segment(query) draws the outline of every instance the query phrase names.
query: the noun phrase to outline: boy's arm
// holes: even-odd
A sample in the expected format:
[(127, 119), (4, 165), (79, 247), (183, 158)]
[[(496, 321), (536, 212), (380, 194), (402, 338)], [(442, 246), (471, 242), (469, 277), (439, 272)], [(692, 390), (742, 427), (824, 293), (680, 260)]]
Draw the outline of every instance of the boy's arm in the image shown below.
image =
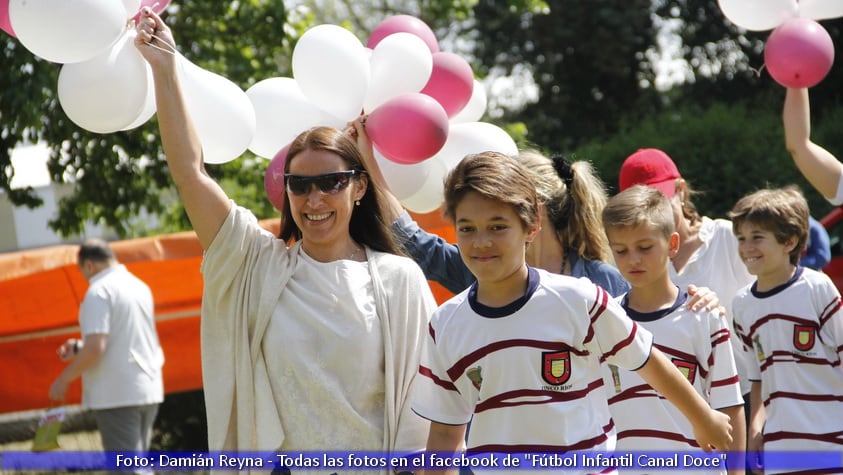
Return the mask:
[[(426, 450), (427, 453), (435, 452), (440, 453), (446, 457), (462, 449), (465, 435), (466, 425), (449, 425), (431, 421), (429, 435)], [(427, 470), (421, 473), (433, 475), (456, 475), (459, 470), (454, 468), (442, 471), (440, 470), (435, 471)], [(430, 459), (428, 454), (426, 460)]]
[[(761, 385), (761, 381), (752, 381), (751, 385), (750, 400), (750, 413), (748, 433), (748, 442), (747, 451), (756, 454), (760, 456), (763, 451), (763, 429), (766, 417), (762, 398)], [(750, 460), (750, 465), (754, 467), (756, 465), (755, 460)]]
[(728, 416), (710, 408), (706, 402), (696, 391), (682, 374), (667, 359), (657, 348), (653, 347), (648, 360), (637, 372), (648, 384), (674, 404), (692, 424), (697, 442), (704, 451), (719, 450), (727, 450), (733, 442)]
[[(747, 447), (746, 442), (746, 427), (744, 409), (745, 408), (741, 405), (717, 409), (729, 417), (730, 424), (732, 427), (732, 443), (728, 446), (728, 451), (732, 453), (739, 454), (745, 452)], [(727, 460), (730, 475), (743, 475), (745, 472), (745, 460), (738, 456), (739, 460), (731, 462)]]

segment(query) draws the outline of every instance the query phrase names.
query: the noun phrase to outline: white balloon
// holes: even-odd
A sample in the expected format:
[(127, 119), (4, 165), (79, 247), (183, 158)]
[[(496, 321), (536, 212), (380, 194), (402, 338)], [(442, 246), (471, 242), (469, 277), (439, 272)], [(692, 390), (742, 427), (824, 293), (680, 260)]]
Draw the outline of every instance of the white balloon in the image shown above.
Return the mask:
[(370, 79), (370, 73), (367, 54), (363, 45), (350, 31), (335, 25), (324, 24), (311, 28), (304, 33), (295, 46), (292, 57), (293, 75), (304, 95), (316, 106), (341, 120), (350, 121), (360, 115)]
[(108, 49), (121, 35), (125, 27), (126, 19), (126, 11), (123, 3), (115, 0), (10, 0), (9, 5), (9, 19), (17, 37), (24, 47), (34, 54), (51, 62), (64, 63), (74, 63), (88, 60)]
[(392, 98), (404, 93), (419, 92), (426, 84), (430, 77), (433, 67), (433, 57), (427, 44), (418, 36), (412, 33), (400, 32), (385, 37), (377, 44), (372, 53), (370, 60), (371, 77), (364, 104), (365, 111), (370, 112), (383, 103)]
[(463, 109), (449, 120), (452, 124), (479, 121), (486, 112), (487, 104), (487, 96), (485, 86), (479, 81), (475, 79), (473, 91), (469, 101)]
[(816, 20), (830, 19), (843, 17), (843, 1), (839, 0), (799, 0), (798, 4), (799, 14), (800, 17)]
[(126, 13), (125, 18), (130, 18), (134, 16), (139, 10), (141, 6), (141, 0), (122, 0)]
[(440, 159), (434, 157), (425, 161), (430, 164), (429, 173), (421, 188), (411, 196), (401, 200), (402, 205), (409, 210), (416, 213), (428, 213), (434, 211), (442, 205), (444, 198), (443, 183), (449, 169)]
[(157, 111), (157, 106), (155, 100), (155, 93), (154, 82), (151, 71), (151, 70), (147, 64), (148, 90), (143, 109), (135, 120), (127, 126), (121, 129), (124, 131), (136, 128), (146, 123)]
[(383, 175), (392, 193), (400, 200), (410, 197), (416, 193), (423, 187), (433, 165), (428, 159), (414, 164), (400, 164), (386, 158), (374, 148), (374, 154)]
[(185, 103), (193, 121), (203, 149), (204, 162), (212, 164), (224, 163), (236, 159), (245, 151), (252, 140), (256, 127), (255, 111), (249, 98), (241, 88), (226, 78), (201, 68), (180, 55), (177, 58), (184, 93)]
[(780, 25), (786, 20), (797, 16), (798, 9), (796, 0), (717, 0), (720, 8), (727, 19), (738, 26), (750, 30), (757, 31), (773, 29)]
[(292, 141), (299, 133), (315, 126), (343, 127), (345, 123), (317, 107), (307, 100), (294, 79), (285, 77), (275, 77), (260, 81), (249, 88), (246, 93), (254, 108), (256, 119), (256, 130), (248, 149), (260, 157), (272, 158), (283, 147)]
[(488, 151), (494, 151), (513, 156), (518, 154), (518, 149), (516, 144), (506, 131), (493, 124), (484, 122), (469, 122), (465, 123), (453, 124), (449, 129), (449, 135), (445, 144), (435, 157), (439, 157), (449, 171), (467, 155)]
[(87, 130), (98, 133), (110, 133), (123, 129), (138, 119), (146, 105), (151, 82), (147, 63), (134, 46), (133, 40), (136, 35), (135, 30), (128, 30), (110, 50), (92, 59), (83, 62), (66, 64), (62, 66), (58, 79), (58, 97), (63, 110), (74, 123)]

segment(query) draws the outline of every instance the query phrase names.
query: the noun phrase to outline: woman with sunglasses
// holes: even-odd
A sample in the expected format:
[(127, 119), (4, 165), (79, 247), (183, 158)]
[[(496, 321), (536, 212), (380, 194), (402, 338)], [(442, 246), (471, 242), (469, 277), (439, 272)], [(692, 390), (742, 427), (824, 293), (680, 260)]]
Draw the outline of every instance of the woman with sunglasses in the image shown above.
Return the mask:
[(202, 311), (202, 360), (210, 450), (351, 451), (410, 451), (424, 449), (428, 424), (410, 410), (409, 393), (419, 365), (420, 350), (435, 303), (422, 272), (409, 258), (397, 256), (396, 247), (380, 213), (380, 192), (367, 175), (354, 140), (336, 129), (314, 128), (299, 135), (290, 146), (285, 167), (286, 191), (279, 239), (262, 229), (251, 212), (234, 204), (204, 170), (201, 145), (185, 105), (174, 55), (163, 50), (175, 50), (171, 32), (158, 16), (145, 7), (138, 28), (136, 46), (153, 69), (159, 126), (168, 165), (189, 217), (205, 253), (202, 265), (204, 288)]

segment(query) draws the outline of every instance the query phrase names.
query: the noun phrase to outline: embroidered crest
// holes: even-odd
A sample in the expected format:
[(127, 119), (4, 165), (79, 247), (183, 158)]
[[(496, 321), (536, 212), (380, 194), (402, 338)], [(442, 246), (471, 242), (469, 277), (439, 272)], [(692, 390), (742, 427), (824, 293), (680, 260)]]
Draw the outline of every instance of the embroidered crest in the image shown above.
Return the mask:
[(802, 351), (807, 351), (814, 347), (815, 342), (816, 328), (809, 325), (799, 325), (794, 325), (793, 342), (795, 349)]
[(475, 388), (479, 391), (481, 387), (483, 378), (482, 377), (482, 367), (478, 366), (467, 370), (466, 375), (470, 381), (471, 381)]
[(697, 371), (697, 367), (696, 363), (690, 361), (673, 358), (671, 360), (672, 362), (686, 378), (692, 385), (694, 383)]
[(542, 376), (545, 381), (552, 385), (560, 385), (565, 383), (571, 377), (571, 364), (569, 351), (560, 351), (558, 352), (543, 352), (543, 367)]
[(616, 394), (622, 392), (622, 386), (619, 373), (619, 370), (617, 366), (613, 364), (609, 364), (608, 366), (611, 372), (614, 387)]
[(754, 345), (756, 351), (756, 355), (759, 362), (763, 362), (765, 360), (765, 356), (762, 344), (761, 344), (759, 335), (755, 335), (753, 339)]

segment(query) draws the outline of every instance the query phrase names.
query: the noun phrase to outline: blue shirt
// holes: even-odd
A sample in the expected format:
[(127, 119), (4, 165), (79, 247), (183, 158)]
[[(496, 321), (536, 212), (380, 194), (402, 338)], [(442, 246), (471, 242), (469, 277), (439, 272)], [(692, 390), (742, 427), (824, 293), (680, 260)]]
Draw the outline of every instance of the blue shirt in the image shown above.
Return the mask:
[[(420, 266), (428, 280), (435, 281), (454, 294), (460, 293), (477, 280), (464, 263), (460, 255), (459, 248), (438, 236), (421, 229), (408, 213), (403, 212), (393, 224), (393, 229), (405, 251)], [(616, 268), (602, 261), (585, 259), (570, 251), (567, 257), (570, 263), (573, 277), (585, 277), (606, 290), (613, 296), (618, 296), (628, 291), (630, 286)]]
[(801, 258), (799, 265), (819, 271), (829, 263), (831, 259), (830, 242), (829, 236), (823, 225), (812, 217), (809, 217), (809, 233), (806, 251)]

